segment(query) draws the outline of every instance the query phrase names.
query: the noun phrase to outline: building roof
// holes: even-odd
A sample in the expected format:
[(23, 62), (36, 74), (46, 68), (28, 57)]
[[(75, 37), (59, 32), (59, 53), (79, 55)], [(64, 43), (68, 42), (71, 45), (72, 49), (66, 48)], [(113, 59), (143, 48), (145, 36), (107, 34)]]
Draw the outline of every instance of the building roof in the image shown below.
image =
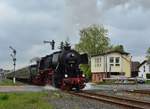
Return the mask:
[(136, 72), (140, 70), (138, 69), (140, 64), (140, 62), (136, 61), (138, 62), (132, 62), (131, 65), (131, 70), (132, 72)]
[(143, 64), (147, 63), (147, 60), (144, 60), (138, 67), (138, 68), (142, 66)]
[(107, 52), (95, 55), (90, 56), (92, 57), (101, 56), (113, 53), (118, 53), (124, 55), (129, 55), (130, 53), (118, 51), (107, 51)]

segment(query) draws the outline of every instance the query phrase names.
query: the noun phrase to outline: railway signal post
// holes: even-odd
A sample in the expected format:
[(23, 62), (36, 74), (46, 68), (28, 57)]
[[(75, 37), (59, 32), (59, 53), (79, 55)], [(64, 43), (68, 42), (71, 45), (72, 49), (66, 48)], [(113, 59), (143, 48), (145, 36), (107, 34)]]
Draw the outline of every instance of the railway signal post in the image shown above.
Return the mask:
[(16, 81), (15, 73), (16, 71), (16, 51), (12, 46), (8, 47), (12, 50), (12, 54), (9, 55), (12, 57), (13, 61), (13, 67), (14, 65), (13, 73), (14, 71), (13, 76), (13, 82), (15, 85)]
[(51, 41), (43, 41), (45, 44), (48, 43), (51, 45), (53, 51), (55, 48), (55, 41), (53, 40)]

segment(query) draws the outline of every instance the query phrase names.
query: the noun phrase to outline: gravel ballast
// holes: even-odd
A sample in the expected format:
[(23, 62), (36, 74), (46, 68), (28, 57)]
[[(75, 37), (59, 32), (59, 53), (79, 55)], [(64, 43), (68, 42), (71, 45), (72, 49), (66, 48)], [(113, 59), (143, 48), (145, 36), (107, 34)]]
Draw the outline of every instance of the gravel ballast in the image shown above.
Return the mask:
[(49, 96), (48, 101), (49, 99), (50, 104), (53, 104), (55, 108), (53, 109), (125, 109), (125, 108), (118, 106), (110, 104), (105, 103), (98, 101), (84, 98), (75, 96), (68, 94), (58, 91), (56, 93), (56, 91), (54, 92), (49, 92)]

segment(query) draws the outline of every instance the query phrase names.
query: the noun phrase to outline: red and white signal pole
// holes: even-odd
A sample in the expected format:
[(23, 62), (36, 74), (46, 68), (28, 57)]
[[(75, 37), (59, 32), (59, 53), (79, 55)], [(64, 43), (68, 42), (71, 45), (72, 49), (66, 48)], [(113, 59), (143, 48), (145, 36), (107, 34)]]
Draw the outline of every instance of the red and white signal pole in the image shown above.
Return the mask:
[(13, 74), (13, 83), (15, 84), (16, 83), (16, 79), (15, 75), (16, 71), (16, 51), (12, 46), (8, 47), (12, 50), (12, 54), (9, 55), (12, 57), (13, 61), (13, 67), (14, 65)]

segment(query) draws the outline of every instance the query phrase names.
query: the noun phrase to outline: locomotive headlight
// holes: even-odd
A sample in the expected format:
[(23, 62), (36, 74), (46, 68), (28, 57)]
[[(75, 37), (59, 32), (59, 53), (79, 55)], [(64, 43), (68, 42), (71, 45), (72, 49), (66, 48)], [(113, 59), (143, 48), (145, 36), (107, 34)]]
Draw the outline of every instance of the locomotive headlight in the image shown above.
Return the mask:
[(85, 74), (82, 74), (82, 77), (85, 77)]
[(65, 78), (69, 77), (67, 76), (69, 75), (65, 74)]

